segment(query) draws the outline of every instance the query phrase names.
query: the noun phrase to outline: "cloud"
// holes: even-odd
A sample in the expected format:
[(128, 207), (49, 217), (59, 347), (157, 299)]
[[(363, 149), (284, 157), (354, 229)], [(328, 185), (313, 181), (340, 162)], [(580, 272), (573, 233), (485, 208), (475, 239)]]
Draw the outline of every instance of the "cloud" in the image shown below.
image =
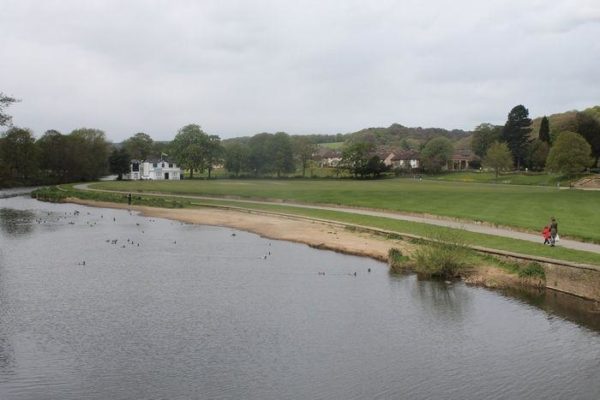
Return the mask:
[(0, 45), (7, 56), (0, 63), (1, 90), (24, 100), (10, 108), (15, 124), (32, 127), (38, 135), (51, 128), (67, 132), (82, 125), (104, 129), (112, 140), (120, 141), (141, 130), (160, 140), (170, 140), (182, 125), (198, 122), (206, 131), (228, 137), (283, 130), (292, 133), (335, 133), (394, 123), (469, 129), (481, 122), (501, 123), (512, 106), (523, 102), (532, 113), (544, 114), (593, 105), (600, 96), (598, 66), (600, 62), (598, 7), (594, 0), (493, 0), (485, 2), (471, 0), (387, 1), (330, 0), (266, 1), (62, 1), (4, 0), (0, 5)]

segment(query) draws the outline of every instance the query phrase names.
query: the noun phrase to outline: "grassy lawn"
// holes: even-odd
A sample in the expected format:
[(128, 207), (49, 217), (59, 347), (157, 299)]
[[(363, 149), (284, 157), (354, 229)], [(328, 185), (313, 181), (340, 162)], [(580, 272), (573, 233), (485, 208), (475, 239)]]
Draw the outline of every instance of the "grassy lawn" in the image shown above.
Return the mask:
[[(558, 247), (552, 248), (536, 243), (521, 240), (468, 232), (451, 228), (437, 227), (415, 222), (394, 220), (385, 218), (360, 215), (345, 212), (324, 210), (316, 210), (269, 204), (240, 203), (235, 201), (223, 200), (205, 200), (177, 198), (145, 196), (141, 195), (139, 199), (134, 199), (134, 203), (159, 207), (189, 208), (211, 206), (228, 206), (253, 210), (295, 215), (329, 220), (356, 225), (387, 230), (400, 234), (406, 233), (426, 237), (435, 237), (441, 233), (445, 236), (456, 235), (466, 244), (508, 251), (527, 255), (547, 257), (568, 261), (600, 265), (600, 254), (574, 250)], [(99, 192), (84, 192), (73, 190), (71, 185), (62, 185), (68, 189), (68, 195), (94, 200), (100, 200), (127, 203), (125, 195)]]
[(524, 185), (551, 186), (556, 186), (558, 182), (563, 186), (569, 186), (569, 182), (580, 178), (570, 179), (561, 175), (556, 175), (544, 173), (514, 173), (512, 172), (500, 174), (497, 181), (494, 172), (487, 172), (467, 171), (465, 172), (455, 172), (434, 176), (428, 176), (427, 179), (431, 179), (445, 181), (454, 181), (470, 183), (496, 183), (501, 184)]
[(569, 190), (559, 190), (554, 187), (503, 185), (406, 179), (393, 179), (366, 181), (346, 180), (308, 180), (237, 180), (151, 181), (109, 182), (96, 183), (91, 187), (115, 190), (180, 194), (224, 196), (238, 196), (243, 198), (278, 199), (308, 203), (332, 204), (438, 215), (484, 221), (501, 225), (517, 227), (538, 232), (546, 224), (551, 216), (555, 216), (559, 223), (559, 230), (562, 235), (600, 242), (600, 214), (597, 209), (600, 204), (600, 192)]

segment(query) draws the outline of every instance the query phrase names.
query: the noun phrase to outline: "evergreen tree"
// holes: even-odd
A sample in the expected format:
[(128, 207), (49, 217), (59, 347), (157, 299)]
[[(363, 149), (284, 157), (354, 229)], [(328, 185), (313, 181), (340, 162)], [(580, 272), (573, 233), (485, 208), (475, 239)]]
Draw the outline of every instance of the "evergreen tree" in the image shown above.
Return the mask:
[(550, 144), (550, 133), (549, 122), (548, 117), (544, 116), (541, 121), (539, 133), (538, 138), (543, 142)]
[(508, 118), (502, 132), (502, 141), (507, 143), (507, 145), (511, 152), (514, 161), (518, 170), (522, 164), (523, 164), (527, 154), (528, 146), (530, 140), (529, 135), (531, 131), (531, 121), (528, 110), (522, 105), (517, 105), (512, 109), (508, 115)]

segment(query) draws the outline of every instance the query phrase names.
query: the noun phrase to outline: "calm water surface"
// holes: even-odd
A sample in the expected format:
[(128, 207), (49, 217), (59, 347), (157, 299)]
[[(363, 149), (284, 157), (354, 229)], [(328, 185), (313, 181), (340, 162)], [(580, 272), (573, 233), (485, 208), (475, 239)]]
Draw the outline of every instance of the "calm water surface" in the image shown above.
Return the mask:
[(595, 399), (600, 399), (600, 314), (575, 300), (530, 293), (519, 298), (461, 284), (419, 281), (413, 276), (390, 276), (384, 263), (312, 249), (306, 246), (276, 241), (229, 229), (190, 225), (132, 215), (123, 211), (41, 203), (25, 198), (0, 199), (0, 399)]

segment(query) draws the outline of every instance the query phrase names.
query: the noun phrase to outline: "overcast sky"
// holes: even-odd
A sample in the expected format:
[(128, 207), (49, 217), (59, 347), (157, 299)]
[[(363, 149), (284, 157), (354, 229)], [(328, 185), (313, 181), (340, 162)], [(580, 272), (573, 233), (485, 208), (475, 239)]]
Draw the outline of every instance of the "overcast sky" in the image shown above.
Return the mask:
[(600, 0), (337, 0), (260, 1), (256, 0), (168, 0), (164, 1), (0, 0), (0, 91), (23, 100), (7, 109), (15, 125), (32, 128), (38, 137), (50, 128), (66, 133), (81, 126), (103, 129), (110, 141), (120, 141), (142, 130), (157, 140), (171, 140), (179, 128), (192, 122), (201, 125), (206, 132), (226, 138), (280, 130), (293, 134), (353, 132), (365, 127), (388, 126), (395, 122), (410, 126), (470, 129), (482, 122), (503, 123), (512, 106), (524, 103), (532, 117), (600, 104)]

